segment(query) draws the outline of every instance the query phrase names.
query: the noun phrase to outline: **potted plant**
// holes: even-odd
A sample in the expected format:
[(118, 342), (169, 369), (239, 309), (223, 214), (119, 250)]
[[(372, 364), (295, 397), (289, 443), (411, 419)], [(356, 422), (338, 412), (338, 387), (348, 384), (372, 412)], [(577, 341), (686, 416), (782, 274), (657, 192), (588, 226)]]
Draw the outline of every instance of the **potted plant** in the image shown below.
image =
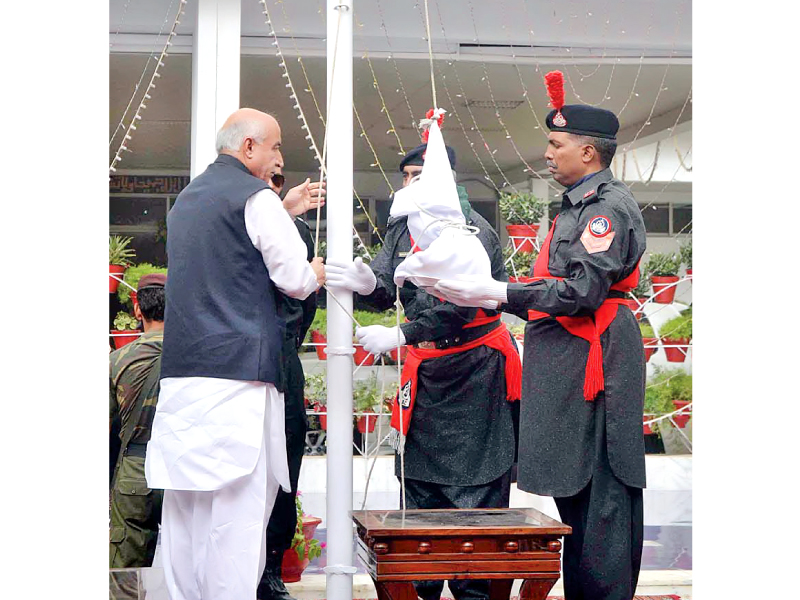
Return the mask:
[(318, 418), (319, 418), (320, 426), (323, 430), (327, 430), (327, 424), (326, 403), (327, 399), (326, 378), (324, 373), (318, 374), (310, 374), (305, 377), (304, 395), (305, 405), (312, 407), (315, 413), (319, 413)]
[(514, 247), (526, 252), (532, 252), (535, 248), (533, 241), (537, 238), (540, 220), (543, 216), (547, 207), (547, 199), (541, 199), (529, 192), (501, 192), (499, 200), (499, 208), (502, 218), (507, 222), (506, 229)]
[(112, 234), (109, 238), (109, 293), (115, 293), (119, 285), (119, 281), (135, 256), (135, 250), (128, 247), (134, 238), (130, 237), (123, 237)]
[(649, 300), (647, 294), (651, 286), (651, 277), (646, 265), (640, 266), (640, 276), (636, 287), (629, 293), (634, 297), (627, 300), (628, 304), (639, 322), (644, 314), (644, 306)]
[[(378, 405), (380, 401), (376, 375), (366, 380), (358, 381), (354, 383), (353, 392), (354, 412), (358, 413), (376, 413)], [(359, 433), (373, 432), (377, 421), (377, 414), (356, 414), (356, 423)]]
[(640, 323), (640, 327), (645, 354), (645, 361), (648, 362), (654, 353), (658, 350), (658, 345), (657, 347), (658, 340), (652, 327), (649, 323), (645, 322)]
[[(656, 366), (655, 373), (648, 383), (645, 394), (645, 412), (652, 412), (660, 415), (671, 413), (692, 401), (692, 376), (681, 369), (663, 369)], [(683, 428), (691, 417), (691, 413), (682, 413), (671, 417), (678, 427)], [(669, 422), (665, 419), (652, 424), (652, 428), (655, 432), (663, 434), (661, 427)]]
[(326, 309), (321, 308), (317, 308), (315, 315), (309, 330), (309, 335), (312, 342), (317, 353), (319, 360), (326, 360), (327, 356), (326, 348), (327, 344), (327, 339), (326, 335), (327, 327), (327, 316)]
[(538, 252), (535, 248), (531, 251), (516, 250), (510, 245), (503, 249), (504, 264), (509, 275), (509, 282), (527, 283), (533, 280), (531, 276), (534, 263), (538, 256)]
[(692, 338), (692, 313), (691, 307), (678, 316), (671, 319), (662, 326), (660, 331), (666, 357), (669, 362), (684, 362), (686, 358), (686, 353), (690, 342)]
[(312, 560), (320, 556), (326, 545), (314, 537), (317, 526), (322, 522), (322, 518), (306, 515), (303, 510), (301, 500), (301, 492), (297, 492), (296, 501), (297, 524), (291, 546), (283, 555), (281, 569), (283, 582), (290, 583), (300, 581), (302, 573)]
[(139, 325), (138, 321), (131, 315), (124, 311), (119, 311), (114, 320), (114, 329), (111, 333), (114, 340), (115, 348), (118, 349), (129, 343), (134, 341), (139, 337), (140, 333), (138, 329)]
[(120, 302), (131, 310), (133, 309), (133, 304), (136, 299), (136, 289), (142, 276), (153, 273), (158, 273), (167, 274), (167, 269), (163, 267), (159, 267), (148, 263), (139, 263), (128, 267), (124, 274), (123, 280), (127, 285), (120, 286), (117, 292)]
[(667, 304), (673, 302), (676, 289), (676, 283), (680, 280), (677, 274), (681, 263), (678, 255), (674, 253), (670, 254), (664, 253), (652, 253), (647, 264), (647, 269), (651, 276), (653, 291), (653, 301), (658, 303)]
[(680, 257), (682, 262), (686, 267), (686, 275), (692, 277), (692, 238), (689, 238), (687, 241), (680, 245), (679, 252)]

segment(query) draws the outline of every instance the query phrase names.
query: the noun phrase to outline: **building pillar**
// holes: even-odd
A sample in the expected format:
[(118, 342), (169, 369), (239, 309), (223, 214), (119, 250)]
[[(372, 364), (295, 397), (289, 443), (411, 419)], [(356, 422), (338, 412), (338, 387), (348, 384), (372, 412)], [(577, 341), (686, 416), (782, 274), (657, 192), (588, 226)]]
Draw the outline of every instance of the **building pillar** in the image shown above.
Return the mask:
[(215, 143), (216, 133), (230, 114), (239, 108), (240, 76), (241, 0), (198, 0), (197, 17), (193, 39), (192, 70), (191, 178), (203, 172), (216, 157)]

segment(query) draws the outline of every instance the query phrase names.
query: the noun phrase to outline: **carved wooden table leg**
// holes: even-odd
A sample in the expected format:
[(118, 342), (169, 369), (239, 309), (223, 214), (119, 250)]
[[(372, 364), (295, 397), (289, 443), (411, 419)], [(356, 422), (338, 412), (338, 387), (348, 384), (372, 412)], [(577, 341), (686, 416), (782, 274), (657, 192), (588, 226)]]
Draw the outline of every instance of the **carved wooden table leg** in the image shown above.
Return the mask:
[(372, 578), (377, 592), (378, 600), (418, 600), (415, 588), (411, 582), (379, 582)]
[(546, 600), (547, 595), (554, 585), (557, 580), (557, 577), (553, 579), (525, 579), (520, 590), (520, 600)]
[(512, 579), (492, 579), (490, 580), (489, 600), (509, 600), (514, 580)]

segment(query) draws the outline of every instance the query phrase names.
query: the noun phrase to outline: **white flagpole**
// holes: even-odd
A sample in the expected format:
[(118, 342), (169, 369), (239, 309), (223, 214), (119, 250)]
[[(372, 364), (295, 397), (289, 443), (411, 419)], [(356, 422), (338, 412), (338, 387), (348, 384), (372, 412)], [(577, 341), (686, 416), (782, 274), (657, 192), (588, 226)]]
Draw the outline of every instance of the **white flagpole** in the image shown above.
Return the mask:
[[(353, 500), (352, 405), (352, 322), (347, 313), (352, 313), (353, 295), (336, 288), (337, 303), (328, 292), (328, 322), (327, 375), (328, 405), (327, 456), (327, 538), (326, 597), (331, 600), (352, 600), (353, 550), (352, 504)], [(328, 87), (327, 126), (328, 151), (327, 156), (327, 254), (330, 259), (345, 262), (352, 261), (353, 189), (352, 16), (352, 0), (327, 0), (327, 83)]]

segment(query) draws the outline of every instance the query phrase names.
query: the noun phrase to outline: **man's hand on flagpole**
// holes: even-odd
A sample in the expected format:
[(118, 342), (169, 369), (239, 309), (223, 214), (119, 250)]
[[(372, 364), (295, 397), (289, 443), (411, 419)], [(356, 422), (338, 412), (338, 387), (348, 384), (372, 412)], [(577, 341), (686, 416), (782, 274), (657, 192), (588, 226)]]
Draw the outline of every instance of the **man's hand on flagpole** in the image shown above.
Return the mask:
[(484, 279), (477, 281), (469, 281), (446, 279), (438, 282), (433, 288), (436, 294), (448, 301), (459, 306), (497, 309), (499, 305), (507, 302), (507, 283), (497, 281), (493, 279)]
[(331, 287), (348, 289), (362, 295), (368, 295), (374, 291), (377, 282), (375, 275), (368, 265), (364, 264), (361, 257), (356, 257), (352, 263), (345, 263), (327, 260), (326, 265), (327, 286)]
[(373, 354), (381, 354), (397, 347), (399, 337), (399, 346), (407, 344), (402, 330), (397, 327), (388, 327), (377, 325), (364, 327), (357, 327), (355, 333), (359, 343), (363, 346), (366, 351)]

